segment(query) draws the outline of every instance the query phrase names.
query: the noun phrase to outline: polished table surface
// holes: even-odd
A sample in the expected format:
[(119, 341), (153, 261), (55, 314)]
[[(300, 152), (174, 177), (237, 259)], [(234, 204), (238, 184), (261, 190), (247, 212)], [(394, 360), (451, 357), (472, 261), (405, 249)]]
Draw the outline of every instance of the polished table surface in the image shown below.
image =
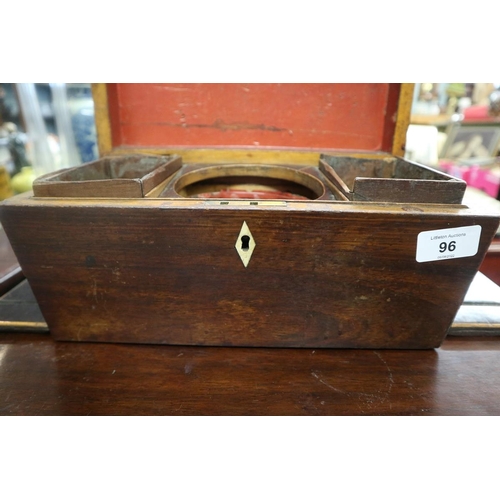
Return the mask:
[(439, 349), (418, 351), (372, 350), (225, 348), (55, 342), (46, 333), (0, 333), (0, 415), (500, 415), (500, 338), (448, 337)]

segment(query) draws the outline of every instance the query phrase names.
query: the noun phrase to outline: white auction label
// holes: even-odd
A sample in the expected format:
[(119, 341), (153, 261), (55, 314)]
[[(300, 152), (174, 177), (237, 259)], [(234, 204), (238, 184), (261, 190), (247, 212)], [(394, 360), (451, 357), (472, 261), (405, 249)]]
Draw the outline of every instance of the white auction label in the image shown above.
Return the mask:
[(417, 241), (416, 258), (417, 262), (426, 262), (467, 257), (476, 255), (478, 249), (482, 227), (479, 224), (473, 226), (469, 226), (437, 230), (420, 232), (418, 236)]

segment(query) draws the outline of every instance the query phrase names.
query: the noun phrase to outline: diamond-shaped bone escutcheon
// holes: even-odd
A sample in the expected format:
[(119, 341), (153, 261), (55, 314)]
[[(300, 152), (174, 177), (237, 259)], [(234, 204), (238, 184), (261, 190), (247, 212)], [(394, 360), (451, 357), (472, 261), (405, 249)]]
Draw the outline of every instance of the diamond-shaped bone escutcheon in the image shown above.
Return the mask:
[(244, 221), (237, 239), (235, 245), (236, 250), (242, 261), (245, 267), (247, 267), (249, 263), (254, 250), (256, 245), (256, 243), (248, 226), (246, 222)]

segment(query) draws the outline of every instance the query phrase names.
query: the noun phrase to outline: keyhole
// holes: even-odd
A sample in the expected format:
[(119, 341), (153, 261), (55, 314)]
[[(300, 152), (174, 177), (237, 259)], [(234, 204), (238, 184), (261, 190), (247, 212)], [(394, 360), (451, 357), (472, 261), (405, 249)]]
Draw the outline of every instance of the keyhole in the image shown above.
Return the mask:
[(243, 251), (247, 251), (249, 250), (249, 246), (250, 238), (248, 235), (243, 235), (242, 237), (241, 235), (241, 240), (242, 244), (241, 248)]

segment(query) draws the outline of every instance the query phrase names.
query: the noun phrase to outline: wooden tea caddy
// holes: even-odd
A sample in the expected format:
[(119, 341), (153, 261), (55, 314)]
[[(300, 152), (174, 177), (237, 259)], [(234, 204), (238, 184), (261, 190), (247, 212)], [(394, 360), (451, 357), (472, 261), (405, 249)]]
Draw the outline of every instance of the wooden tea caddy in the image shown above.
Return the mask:
[[(101, 152), (110, 153), (96, 163), (44, 176), (34, 184), (34, 193), (16, 197), (2, 203), (0, 218), (55, 340), (234, 346), (386, 348), (435, 348), (442, 342), (497, 229), (500, 217), (477, 212), (461, 204), (466, 184), (444, 174), (384, 152), (303, 151), (240, 149), (123, 147), (125, 125), (113, 140), (113, 106), (105, 100), (114, 95), (112, 85), (94, 87), (98, 119), (100, 107), (108, 110), (109, 117), (98, 125)], [(271, 194), (265, 199), (220, 197), (235, 185), (254, 184)], [(382, 144), (388, 136), (396, 142), (401, 119), (381, 130)], [(396, 93), (397, 113), (405, 115), (404, 86)], [(386, 107), (395, 99), (389, 85)]]

